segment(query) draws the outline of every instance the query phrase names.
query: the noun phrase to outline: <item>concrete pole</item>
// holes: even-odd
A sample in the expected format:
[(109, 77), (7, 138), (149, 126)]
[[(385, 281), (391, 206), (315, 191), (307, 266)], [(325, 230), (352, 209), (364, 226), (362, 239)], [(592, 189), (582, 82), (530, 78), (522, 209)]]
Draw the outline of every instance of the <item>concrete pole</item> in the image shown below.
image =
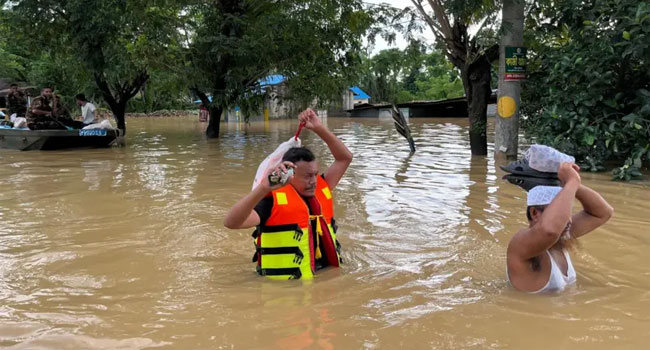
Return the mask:
[(496, 160), (516, 159), (518, 147), (519, 114), (521, 83), (518, 81), (505, 81), (505, 47), (523, 47), (523, 41), (524, 6), (525, 0), (503, 0), (502, 23), (503, 28), (500, 46), (498, 93), (498, 98), (495, 133), (495, 146), (494, 155)]

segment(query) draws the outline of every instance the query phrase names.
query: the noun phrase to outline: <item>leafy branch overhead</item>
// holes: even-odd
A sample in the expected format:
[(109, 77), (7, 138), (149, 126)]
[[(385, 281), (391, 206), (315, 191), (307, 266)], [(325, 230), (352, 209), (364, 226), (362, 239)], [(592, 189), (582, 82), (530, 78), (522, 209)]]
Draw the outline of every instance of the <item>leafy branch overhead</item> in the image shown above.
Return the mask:
[[(188, 73), (193, 83), (193, 89), (209, 109), (211, 117), (207, 133), (209, 137), (219, 137), (218, 127), (221, 113), (237, 104), (245, 115), (259, 111), (262, 101), (259, 80), (272, 73), (285, 76), (294, 100), (305, 104), (310, 103), (316, 98), (323, 103), (338, 95), (356, 79), (355, 69), (359, 62), (362, 49), (362, 39), (373, 22), (362, 3), (356, 0), (320, 1), (306, 1), (284, 0), (271, 2), (258, 0), (245, 1), (218, 1), (211, 3), (200, 3), (185, 7), (182, 31), (185, 35), (185, 44), (188, 48), (186, 56)], [(206, 100), (209, 93), (213, 101)]]
[[(498, 58), (498, 45), (493, 27), (499, 7), (495, 1), (485, 1), (429, 0), (425, 2), (421, 0), (411, 0), (414, 9), (401, 12), (401, 16), (405, 16), (411, 11), (417, 12), (418, 16), (410, 16), (414, 20), (423, 20), (431, 31), (436, 39), (437, 48), (443, 51), (448, 59), (460, 72), (468, 105), (468, 113), (470, 121), (470, 147), (473, 155), (487, 155), (487, 103), (491, 92), (492, 62)], [(480, 27), (475, 35), (470, 34), (469, 27), (476, 24)], [(419, 28), (413, 25), (406, 28)]]
[(595, 171), (604, 170), (606, 161), (623, 159), (625, 163), (614, 171), (614, 178), (627, 180), (641, 176), (640, 167), (650, 159), (650, 7), (647, 3), (628, 0), (607, 0), (588, 4), (578, 1), (566, 1), (556, 4), (541, 3), (531, 8), (531, 17), (546, 18), (545, 22), (530, 21), (527, 39), (532, 52), (529, 62), (532, 69), (527, 86), (540, 86), (545, 88), (523, 90), (523, 107), (527, 117), (526, 130), (540, 142), (552, 145), (576, 156), (584, 169)]

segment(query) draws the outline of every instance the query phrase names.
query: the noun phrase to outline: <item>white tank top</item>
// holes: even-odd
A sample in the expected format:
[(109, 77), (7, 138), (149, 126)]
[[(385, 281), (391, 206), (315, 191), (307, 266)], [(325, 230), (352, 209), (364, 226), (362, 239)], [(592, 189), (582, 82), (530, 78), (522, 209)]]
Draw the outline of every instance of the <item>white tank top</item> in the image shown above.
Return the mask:
[(552, 254), (547, 250), (546, 252), (550, 259), (551, 265), (551, 269), (549, 279), (545, 286), (539, 290), (531, 293), (535, 294), (537, 293), (556, 292), (563, 291), (566, 286), (576, 283), (576, 273), (572, 264), (571, 258), (566, 250), (562, 248), (562, 252), (566, 260), (567, 264), (567, 275), (563, 274), (559, 266), (554, 259)]
[[(576, 274), (570, 257), (567, 251), (563, 248), (562, 252), (567, 262), (567, 275), (564, 275), (548, 250), (546, 252), (549, 257), (551, 264), (551, 272), (548, 281), (545, 286), (538, 290), (529, 293), (533, 294), (562, 291), (567, 286), (576, 283)], [(509, 283), (510, 282), (509, 273), (506, 265), (506, 275)]]

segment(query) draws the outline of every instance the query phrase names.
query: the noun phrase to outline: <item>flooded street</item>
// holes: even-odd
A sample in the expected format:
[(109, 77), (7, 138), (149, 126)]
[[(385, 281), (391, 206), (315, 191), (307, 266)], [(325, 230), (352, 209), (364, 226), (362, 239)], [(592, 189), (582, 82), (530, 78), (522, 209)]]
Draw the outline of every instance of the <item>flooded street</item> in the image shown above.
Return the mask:
[[(466, 119), (414, 119), (410, 120), (418, 151), (410, 157), (407, 143), (388, 120), (328, 118), (327, 125), (346, 144), (356, 157), (335, 192), (335, 208), (345, 266), (320, 272), (313, 281), (271, 281), (258, 276), (251, 261), (254, 249), (250, 230), (229, 230), (222, 227), (225, 212), (250, 189), (258, 164), (279, 144), (295, 133), (297, 121), (222, 125), (222, 139), (205, 140), (202, 130), (205, 126), (189, 118), (129, 119), (127, 147), (95, 150), (38, 152), (0, 151), (0, 348), (17, 349), (445, 349), (457, 348), (530, 349), (646, 349), (650, 347), (650, 180), (627, 183), (610, 181), (610, 174), (582, 173), (583, 183), (600, 192), (617, 211), (610, 223), (581, 239), (581, 247), (572, 255), (578, 276), (577, 286), (560, 295), (531, 296), (511, 290), (505, 278), (505, 251), (509, 238), (526, 223), (524, 190), (505, 182), (491, 157), (471, 158)], [(322, 141), (306, 130), (302, 142), (317, 154), (323, 170), (333, 160)]]

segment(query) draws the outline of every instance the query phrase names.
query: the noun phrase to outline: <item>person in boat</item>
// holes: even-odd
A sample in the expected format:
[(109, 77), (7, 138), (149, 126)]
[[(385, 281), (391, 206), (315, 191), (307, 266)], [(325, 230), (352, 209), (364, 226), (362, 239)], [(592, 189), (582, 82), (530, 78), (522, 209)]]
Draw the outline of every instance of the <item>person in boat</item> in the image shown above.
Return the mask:
[(76, 102), (81, 108), (81, 121), (85, 126), (98, 122), (96, 115), (96, 108), (93, 103), (88, 102), (84, 94), (80, 93), (75, 96)]
[(47, 86), (41, 89), (41, 94), (33, 99), (29, 108), (26, 114), (27, 124), (28, 128), (32, 130), (55, 129), (65, 129), (65, 127), (55, 120), (53, 116), (52, 101), (52, 88)]
[(70, 127), (77, 129), (82, 129), (85, 125), (81, 122), (73, 120), (69, 111), (61, 102), (61, 97), (57, 94), (52, 94), (52, 114), (55, 120), (64, 125)]
[[(323, 174), (319, 173), (319, 165), (313, 153), (305, 147), (290, 148), (284, 155), (281, 163), (269, 171), (258, 186), (240, 200), (230, 209), (225, 218), (224, 225), (231, 229), (238, 229), (256, 227), (254, 235), (256, 250), (253, 261), (257, 263), (257, 272), (261, 275), (274, 279), (311, 279), (316, 271), (327, 266), (338, 267), (341, 261), (339, 244), (336, 238), (336, 227), (333, 210), (333, 192), (352, 160), (353, 155), (342, 142), (325, 126), (313, 110), (308, 109), (299, 114), (299, 120), (325, 142), (335, 160)], [(279, 184), (271, 186), (267, 176), (271, 174), (291, 174), (290, 169), (294, 172), (285, 185)]]
[[(566, 162), (559, 165), (558, 176), (562, 186), (537, 186), (528, 191), (527, 206), (527, 216), (530, 226), (521, 230), (510, 240), (507, 250), (507, 276), (510, 283), (517, 290), (532, 293), (559, 292), (576, 283), (576, 274), (568, 250), (576, 244), (576, 239), (596, 229), (608, 221), (613, 214), (613, 208), (595, 191), (582, 184), (578, 165)], [(575, 198), (581, 203), (583, 210), (572, 215), (572, 206)]]
[(16, 117), (24, 117), (27, 110), (27, 100), (25, 94), (21, 91), (19, 89), (17, 84), (10, 84), (10, 91), (7, 97), (8, 116), (11, 116), (16, 113)]

